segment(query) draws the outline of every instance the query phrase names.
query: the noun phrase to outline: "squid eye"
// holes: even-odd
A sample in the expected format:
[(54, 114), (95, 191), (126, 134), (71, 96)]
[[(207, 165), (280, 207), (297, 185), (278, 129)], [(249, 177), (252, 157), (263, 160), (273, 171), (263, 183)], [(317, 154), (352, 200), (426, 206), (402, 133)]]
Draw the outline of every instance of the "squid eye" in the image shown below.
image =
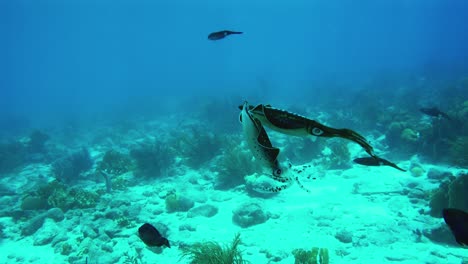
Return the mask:
[(312, 134), (316, 136), (319, 136), (323, 134), (324, 132), (320, 129), (316, 127), (315, 126), (312, 130)]
[(280, 169), (275, 169), (273, 173), (275, 176), (280, 176), (282, 174), (282, 170)]

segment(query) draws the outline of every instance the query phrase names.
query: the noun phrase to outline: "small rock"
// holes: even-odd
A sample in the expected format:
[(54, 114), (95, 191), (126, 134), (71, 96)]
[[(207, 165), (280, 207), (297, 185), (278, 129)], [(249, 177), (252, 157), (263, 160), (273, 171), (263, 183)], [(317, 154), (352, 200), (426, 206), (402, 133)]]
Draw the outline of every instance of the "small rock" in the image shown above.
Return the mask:
[(107, 252), (112, 253), (113, 251), (113, 247), (108, 243), (104, 244), (101, 246), (101, 248), (102, 250)]
[(417, 181), (411, 180), (407, 180), (406, 183), (406, 187), (410, 188), (410, 189), (414, 188), (419, 187), (420, 183)]
[(113, 199), (109, 204), (109, 208), (120, 208), (122, 206), (130, 206), (130, 201), (122, 199)]
[[(73, 254), (69, 256), (68, 259), (68, 263), (76, 263), (83, 262), (83, 256), (80, 256)], [(116, 261), (115, 263), (117, 263)]]
[(31, 219), (23, 226), (22, 231), (21, 230), (23, 236), (28, 236), (33, 234), (42, 227), (43, 223), (47, 216), (47, 212), (36, 216)]
[(451, 178), (449, 177), (454, 175), (453, 174), (449, 172), (443, 172), (437, 169), (433, 168), (432, 168), (428, 170), (427, 177), (428, 179), (439, 180)]
[(38, 215), (30, 219), (25, 225), (22, 229), (22, 234), (25, 236), (31, 235), (35, 233), (39, 228), (41, 228), (46, 218), (51, 218), (55, 221), (61, 221), (64, 219), (64, 215), (62, 210), (58, 208), (53, 208), (48, 211)]
[(419, 166), (415, 166), (410, 169), (410, 172), (413, 177), (420, 177), (420, 176), (424, 175), (425, 170), (421, 167)]
[[(111, 240), (108, 235), (104, 234), (100, 234), (102, 235), (98, 236), (97, 240), (98, 240), (103, 243), (107, 243), (107, 242), (111, 241)], [(88, 239), (87, 237), (86, 239)]]
[(93, 227), (97, 228), (98, 229), (94, 231), (98, 233), (98, 240), (102, 237), (106, 237), (112, 239), (120, 230), (117, 225), (117, 221), (109, 219), (104, 218), (99, 221), (97, 221), (93, 223)]
[(407, 193), (408, 198), (414, 198), (424, 200), (426, 199), (426, 192), (423, 190), (419, 188), (411, 188), (413, 189), (409, 189), (408, 195)]
[(116, 234), (120, 232), (120, 230), (117, 226), (116, 223), (112, 222), (112, 224), (106, 224), (103, 228), (102, 226), (102, 231), (110, 238), (112, 239), (113, 238), (117, 235)]
[(196, 231), (196, 227), (192, 225), (188, 224), (184, 224), (180, 226), (179, 227), (179, 231), (183, 231), (185, 230), (193, 232)]
[(335, 250), (335, 254), (338, 256), (343, 257), (349, 255), (350, 253), (347, 248), (339, 248)]
[(176, 212), (186, 212), (191, 209), (194, 205), (194, 201), (185, 196), (173, 193), (174, 194), (170, 194), (165, 198), (166, 204), (166, 209), (169, 213)]
[(54, 247), (58, 244), (62, 242), (67, 241), (69, 238), (67, 233), (62, 232), (60, 233), (56, 236), (54, 238), (51, 243), (52, 246)]
[(52, 219), (57, 222), (59, 222), (63, 220), (64, 219), (64, 215), (63, 211), (59, 208), (52, 208), (47, 211), (47, 217), (51, 218)]
[(191, 209), (194, 205), (194, 201), (185, 196), (180, 196), (178, 200), (179, 204), (179, 206), (178, 210), (181, 211), (187, 211)]
[(232, 219), (234, 223), (244, 228), (263, 223), (267, 221), (270, 216), (265, 212), (260, 204), (255, 202), (248, 202), (241, 205), (233, 211), (233, 215)]
[[(142, 208), (142, 205), (140, 204), (136, 204), (132, 205), (132, 206), (128, 208), (128, 215), (132, 216), (137, 215), (141, 212)], [(160, 211), (161, 209), (161, 213), (163, 212), (161, 208)]]
[(389, 255), (385, 256), (386, 259), (390, 261), (401, 262), (405, 261), (407, 259), (403, 256), (401, 256), (393, 254), (391, 255)]
[(111, 209), (106, 212), (105, 213), (105, 217), (109, 219), (115, 219), (119, 218), (121, 213), (120, 214), (120, 210), (115, 209)]
[(191, 218), (194, 217), (201, 216), (208, 217), (208, 218), (213, 216), (217, 214), (218, 212), (218, 208), (212, 205), (206, 204), (207, 205), (203, 205), (193, 208), (189, 211), (187, 216)]
[(352, 233), (348, 231), (344, 230), (341, 230), (335, 234), (335, 238), (337, 238), (340, 242), (345, 243), (351, 243), (353, 241), (352, 237)]
[(54, 221), (48, 220), (45, 225), (35, 233), (34, 238), (34, 242), (32, 243), (36, 246), (39, 246), (48, 244), (52, 242), (52, 240), (56, 237), (59, 232), (59, 228), (58, 227), (55, 223)]
[(422, 231), (423, 235), (430, 239), (431, 240), (436, 243), (447, 244), (454, 246), (458, 245), (449, 229), (446, 225), (441, 225), (438, 227), (426, 229)]
[(82, 231), (84, 236), (84, 237), (88, 237), (92, 239), (96, 238), (97, 237), (98, 237), (97, 231), (96, 233), (91, 227), (87, 225), (88, 226), (83, 227)]

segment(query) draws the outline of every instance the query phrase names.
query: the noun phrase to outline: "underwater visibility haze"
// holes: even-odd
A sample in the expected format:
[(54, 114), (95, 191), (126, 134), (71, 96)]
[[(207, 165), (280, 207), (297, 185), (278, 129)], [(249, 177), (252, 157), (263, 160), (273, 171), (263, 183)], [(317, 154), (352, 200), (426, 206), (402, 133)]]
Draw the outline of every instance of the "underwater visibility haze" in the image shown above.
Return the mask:
[(401, 263), (468, 263), (468, 29), (468, 2), (459, 0), (268, 1), (108, 0), (21, 0), (0, 2), (0, 263)]

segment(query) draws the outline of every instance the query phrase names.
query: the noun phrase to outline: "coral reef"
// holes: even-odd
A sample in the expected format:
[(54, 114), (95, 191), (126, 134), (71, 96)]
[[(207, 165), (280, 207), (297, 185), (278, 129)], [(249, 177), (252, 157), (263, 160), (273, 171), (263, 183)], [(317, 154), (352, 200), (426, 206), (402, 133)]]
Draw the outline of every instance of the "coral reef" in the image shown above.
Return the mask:
[(220, 152), (222, 145), (222, 141), (219, 135), (210, 132), (200, 124), (196, 125), (192, 125), (182, 129), (176, 134), (172, 140), (173, 142), (170, 144), (174, 150), (181, 154), (187, 165), (193, 168), (198, 168), (215, 157)]
[(4, 227), (2, 223), (0, 223), (0, 239), (5, 238)]
[(191, 209), (194, 205), (194, 201), (191, 200), (184, 196), (177, 194), (173, 192), (167, 195), (165, 199), (166, 209), (168, 213), (176, 212), (180, 211), (185, 212)]
[(52, 171), (55, 176), (57, 180), (67, 183), (72, 183), (77, 181), (82, 173), (87, 171), (92, 168), (93, 162), (87, 149), (83, 147), (80, 151), (75, 152), (67, 156), (56, 161), (52, 165)]
[(132, 219), (123, 215), (120, 215), (115, 221), (120, 228), (127, 228), (134, 227), (135, 225), (132, 220)]
[(413, 143), (418, 141), (419, 139), (419, 133), (410, 128), (406, 128), (401, 132), (401, 134), (400, 136), (402, 140), (406, 142), (410, 142)]
[(22, 143), (15, 141), (12, 142), (0, 144), (0, 173), (11, 173), (16, 169), (24, 164), (26, 160), (26, 148)]
[(41, 210), (50, 208), (50, 206), (47, 201), (48, 200), (43, 197), (31, 195), (26, 195), (22, 200), (20, 206), (21, 210)]
[(321, 162), (322, 166), (326, 169), (345, 169), (351, 167), (350, 163), (351, 155), (347, 146), (348, 142), (342, 140), (336, 139), (331, 139), (327, 148), (326, 147), (322, 153), (324, 156)]
[(462, 126), (458, 128), (462, 130), (467, 126), (465, 121), (468, 119), (468, 100), (466, 100), (464, 101), (454, 105), (451, 111), (450, 110), (450, 115), (454, 117), (457, 120), (463, 121), (462, 122), (460, 125)]
[(409, 170), (412, 176), (414, 177), (418, 177), (423, 176), (426, 171), (425, 170), (422, 165), (418, 162), (414, 161), (412, 161), (410, 165)]
[[(89, 208), (94, 208), (96, 205), (99, 199), (99, 195), (97, 193), (76, 188), (73, 188), (68, 191), (68, 197), (72, 197), (72, 200), (70, 208), (78, 208), (82, 209)], [(68, 208), (63, 208), (61, 209), (65, 210)]]
[(468, 211), (468, 192), (465, 190), (468, 190), (468, 175), (467, 173), (461, 174), (456, 177), (452, 177), (451, 179), (440, 184), (440, 187), (430, 193), (430, 200), (429, 204), (430, 208), (430, 215), (436, 217), (442, 217), (442, 208), (456, 208), (461, 210)]
[(131, 150), (129, 155), (134, 159), (136, 166), (136, 170), (135, 172), (137, 176), (148, 177), (158, 177), (162, 176), (172, 163), (174, 159), (172, 151), (167, 147), (165, 142), (159, 141), (149, 142)]
[(31, 133), (29, 137), (29, 141), (27, 145), (30, 152), (33, 153), (43, 153), (45, 150), (45, 143), (50, 139), (49, 135), (46, 134), (38, 130), (36, 130)]
[(17, 140), (6, 142), (0, 143), (0, 173), (11, 173), (16, 169), (24, 165), (28, 162), (35, 161), (39, 158), (41, 159), (44, 155), (36, 155), (45, 153), (45, 142), (49, 139), (48, 135), (36, 130), (32, 132), (27, 140)]
[(310, 251), (305, 250), (301, 249), (296, 249), (292, 251), (293, 256), (294, 254), (295, 260), (294, 264), (328, 264), (329, 262), (329, 254), (328, 249), (324, 248), (313, 247)]
[(126, 190), (128, 187), (130, 183), (131, 182), (122, 175), (116, 177), (112, 177), (111, 181), (112, 189), (115, 190)]
[(468, 147), (468, 138), (467, 134), (468, 128), (468, 118), (467, 114), (468, 110), (468, 101), (459, 100), (457, 99), (447, 111), (447, 112), (451, 119), (443, 118), (431, 118), (429, 123), (420, 123), (418, 129), (421, 135), (418, 146), (418, 151), (425, 156), (430, 158), (434, 161), (439, 162), (446, 162), (455, 165), (464, 167), (468, 166), (468, 156), (465, 151)]
[(115, 176), (125, 173), (131, 170), (133, 167), (132, 161), (130, 157), (119, 152), (114, 150), (108, 150), (104, 155), (101, 161), (98, 162), (96, 170), (99, 171), (103, 171), (108, 174)]
[(97, 193), (77, 188), (69, 188), (64, 184), (56, 180), (38, 188), (38, 189), (30, 193), (25, 195), (20, 206), (24, 210), (39, 210), (53, 208), (59, 208), (65, 211), (72, 209), (82, 209), (95, 207), (100, 198)]
[(285, 145), (282, 150), (282, 154), (290, 159), (294, 164), (298, 164), (307, 163), (316, 158), (321, 156), (321, 151), (322, 153), (324, 147), (327, 145), (329, 140), (321, 138), (311, 139), (308, 138), (306, 139), (298, 137), (288, 137)]
[(400, 136), (405, 126), (406, 126), (404, 122), (392, 122), (388, 125), (388, 129), (386, 133), (386, 137), (390, 144), (391, 143), (401, 141), (401, 137)]
[(41, 196), (41, 198), (46, 199), (49, 206), (52, 207), (60, 208), (65, 211), (72, 207), (73, 200), (68, 196), (68, 194), (67, 187), (59, 182), (55, 181), (40, 190)]
[(240, 234), (236, 234), (233, 241), (232, 241), (231, 245), (222, 246), (215, 242), (196, 243), (192, 245), (181, 248), (182, 252), (181, 260), (184, 258), (189, 258), (191, 264), (234, 264), (251, 263), (246, 260), (244, 260), (242, 254), (238, 249), (238, 247), (241, 242), (240, 238)]
[(37, 231), (42, 227), (46, 218), (50, 218), (58, 222), (62, 221), (64, 218), (64, 214), (62, 210), (58, 208), (52, 208), (47, 211), (37, 215), (31, 218), (26, 222), (22, 228), (21, 233), (26, 236), (34, 234)]
[(257, 171), (261, 171), (261, 166), (252, 159), (252, 155), (247, 147), (240, 145), (241, 139), (237, 137), (231, 137), (225, 144), (221, 157), (216, 161), (216, 166), (218, 170), (216, 188), (223, 189), (231, 188), (244, 183), (244, 177), (247, 175), (251, 175)]
[(452, 164), (457, 165), (463, 167), (468, 167), (468, 156), (467, 152), (468, 148), (468, 136), (460, 136), (458, 137), (457, 137), (453, 140), (449, 141), (450, 146), (449, 149), (449, 159)]
[(425, 171), (422, 167), (418, 166), (415, 166), (410, 169), (411, 176), (412, 175), (414, 177), (419, 177), (423, 175), (424, 175)]
[(386, 142), (391, 148), (392, 146), (392, 151), (405, 155), (416, 152), (420, 146), (422, 141), (421, 130), (425, 128), (418, 126), (414, 126), (416, 121), (412, 121), (412, 117), (408, 117), (408, 120), (393, 121), (388, 125), (388, 129), (386, 133)]
[(129, 182), (121, 175), (130, 171), (135, 167), (132, 160), (129, 156), (114, 150), (108, 150), (104, 155), (101, 161), (97, 163), (96, 170), (96, 174), (100, 175), (104, 178), (106, 187), (106, 192), (111, 193), (112, 189), (119, 190), (123, 190), (127, 187)]

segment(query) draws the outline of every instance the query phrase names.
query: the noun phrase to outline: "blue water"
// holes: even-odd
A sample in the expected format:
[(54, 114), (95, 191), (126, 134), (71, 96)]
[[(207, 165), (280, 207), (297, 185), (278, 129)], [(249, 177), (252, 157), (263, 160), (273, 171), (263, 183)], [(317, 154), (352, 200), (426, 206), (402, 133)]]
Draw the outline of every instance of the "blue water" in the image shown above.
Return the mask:
[[(441, 215), (442, 209), (450, 206), (467, 212), (468, 157), (468, 0), (292, 0), (288, 1), (266, 0), (0, 0), (0, 262), (33, 263), (96, 263), (176, 263), (183, 249), (199, 241), (230, 241), (236, 232), (242, 233), (244, 256), (253, 263), (292, 263), (294, 249), (329, 248), (332, 263), (468, 263), (467, 251), (455, 242)], [(137, 227), (147, 222), (155, 224), (170, 241), (172, 249), (149, 248), (136, 236)], [(244, 32), (216, 41), (208, 40), (208, 34), (222, 29)], [(252, 214), (249, 224), (232, 221), (243, 209), (260, 208)], [(242, 113), (251, 123), (239, 123), (239, 104), (253, 107), (264, 103), (264, 107)], [(370, 153), (386, 160), (390, 166), (374, 166)], [(271, 110), (278, 123), (269, 121), (259, 109)], [(441, 113), (432, 114), (422, 108), (436, 107)], [(280, 184), (282, 188), (268, 187), (268, 181)], [(265, 194), (258, 189), (281, 192)], [(293, 176), (283, 176), (283, 169)]]
[[(314, 89), (314, 82), (337, 80), (347, 84), (356, 83), (383, 72), (394, 72), (417, 75), (433, 68), (451, 72), (466, 70), (468, 33), (466, 29), (466, 16), (468, 5), (465, 1), (335, 1), (165, 1), (20, 1), (0, 2), (0, 33), (2, 37), (0, 44), (0, 78), (2, 114), (20, 114), (32, 119), (71, 114), (76, 115), (99, 112), (109, 113), (122, 108), (134, 112), (142, 103), (152, 105), (174, 96), (212, 95), (217, 96), (233, 93), (244, 97), (258, 88), (259, 80), (266, 80), (276, 88), (264, 95), (271, 100), (275, 99), (274, 93), (284, 96), (285, 90), (293, 91), (293, 95)], [(224, 29), (244, 31), (243, 35), (213, 42), (207, 40), (208, 33)]]

